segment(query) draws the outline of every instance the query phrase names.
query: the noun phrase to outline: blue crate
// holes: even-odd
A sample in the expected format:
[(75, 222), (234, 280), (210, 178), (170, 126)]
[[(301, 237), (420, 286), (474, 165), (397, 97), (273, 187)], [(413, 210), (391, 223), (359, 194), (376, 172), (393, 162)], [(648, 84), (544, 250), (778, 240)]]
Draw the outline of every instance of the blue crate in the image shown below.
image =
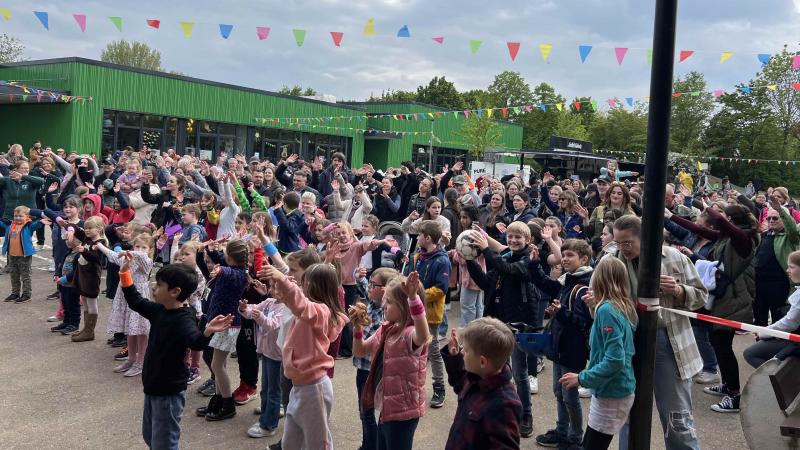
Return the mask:
[(516, 333), (516, 339), (517, 343), (523, 351), (529, 354), (539, 356), (543, 355), (551, 348), (553, 339), (551, 334), (548, 332), (542, 332), (538, 333)]

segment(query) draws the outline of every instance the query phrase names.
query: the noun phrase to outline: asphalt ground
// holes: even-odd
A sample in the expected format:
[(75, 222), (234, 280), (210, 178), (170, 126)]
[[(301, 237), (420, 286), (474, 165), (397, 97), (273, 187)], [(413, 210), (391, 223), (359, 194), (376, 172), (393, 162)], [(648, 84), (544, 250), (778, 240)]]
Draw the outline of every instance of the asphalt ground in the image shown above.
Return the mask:
[[(57, 302), (44, 299), (56, 288), (47, 269), (52, 250), (46, 246), (33, 260), (33, 300), (27, 304), (0, 303), (0, 430), (0, 449), (129, 449), (146, 448), (141, 437), (141, 423), (143, 396), (140, 377), (127, 378), (111, 372), (117, 363), (111, 358), (117, 351), (106, 344), (105, 328), (112, 301), (102, 298), (99, 302), (100, 316), (96, 341), (75, 344), (67, 337), (50, 331), (46, 318), (56, 313)], [(207, 403), (207, 398), (195, 392), (199, 382), (188, 388), (186, 407), (182, 422), (182, 449), (263, 449), (279, 439), (282, 423), (277, 436), (260, 439), (249, 438), (245, 432), (258, 418), (253, 412), (259, 399), (237, 408), (237, 417), (221, 422), (209, 422), (195, 416), (194, 409)], [(342, 449), (358, 449), (362, 432), (358, 418), (354, 368), (350, 360), (338, 360), (333, 384), (335, 396), (331, 424), (335, 447)], [(693, 394), (696, 427), (702, 449), (737, 450), (747, 448), (738, 414), (722, 414), (713, 412), (708, 408), (720, 399), (703, 393), (701, 386), (695, 384)], [(456, 408), (456, 396), (449, 390), (444, 408), (427, 410), (416, 431), (414, 449), (443, 449)], [(539, 378), (540, 393), (533, 396), (534, 436), (554, 427), (556, 411), (551, 378), (551, 365), (548, 361)], [(654, 410), (651, 449), (664, 449), (660, 424)], [(750, 335), (735, 337), (734, 345), (738, 355), (754, 340)], [(0, 299), (10, 294), (9, 276), (3, 273), (0, 277)], [(227, 365), (232, 380), (238, 380), (238, 366), (234, 359)], [(458, 303), (454, 303), (448, 315), (451, 324), (458, 323)], [(541, 448), (530, 438), (522, 440), (522, 449)], [(743, 382), (752, 370), (739, 359)], [(588, 399), (583, 399), (584, 422), (588, 413)], [(203, 365), (201, 382), (208, 378), (209, 372)]]

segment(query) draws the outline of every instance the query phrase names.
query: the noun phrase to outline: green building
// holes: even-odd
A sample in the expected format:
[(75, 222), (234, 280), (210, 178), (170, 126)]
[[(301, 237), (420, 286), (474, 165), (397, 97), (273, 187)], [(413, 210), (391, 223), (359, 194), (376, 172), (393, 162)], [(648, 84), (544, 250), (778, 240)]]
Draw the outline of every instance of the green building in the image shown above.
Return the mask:
[[(464, 157), (469, 146), (459, 134), (466, 118), (428, 105), (413, 103), (333, 103), (278, 94), (261, 90), (78, 58), (62, 58), (0, 65), (0, 134), (6, 144), (19, 143), (27, 149), (36, 139), (51, 147), (101, 155), (129, 146), (138, 149), (144, 145), (163, 151), (169, 148), (213, 159), (223, 151), (273, 159), (296, 153), (308, 159), (319, 153), (328, 156), (337, 151), (345, 153), (352, 167), (370, 161), (376, 168), (399, 165), (401, 161), (412, 160), (427, 167), (430, 160), (436, 168)], [(498, 121), (502, 138), (497, 147), (520, 149), (522, 141), (522, 128), (516, 124)]]

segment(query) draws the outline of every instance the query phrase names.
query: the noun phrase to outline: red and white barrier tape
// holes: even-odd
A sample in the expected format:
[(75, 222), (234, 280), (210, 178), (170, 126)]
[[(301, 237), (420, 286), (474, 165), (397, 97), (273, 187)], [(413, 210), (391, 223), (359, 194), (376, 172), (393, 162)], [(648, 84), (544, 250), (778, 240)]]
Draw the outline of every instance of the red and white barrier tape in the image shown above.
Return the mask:
[(762, 336), (768, 336), (800, 343), (800, 335), (781, 331), (759, 326), (739, 322), (698, 313), (687, 311), (663, 307), (658, 307), (658, 309), (672, 313), (720, 325), (740, 330), (755, 332)]

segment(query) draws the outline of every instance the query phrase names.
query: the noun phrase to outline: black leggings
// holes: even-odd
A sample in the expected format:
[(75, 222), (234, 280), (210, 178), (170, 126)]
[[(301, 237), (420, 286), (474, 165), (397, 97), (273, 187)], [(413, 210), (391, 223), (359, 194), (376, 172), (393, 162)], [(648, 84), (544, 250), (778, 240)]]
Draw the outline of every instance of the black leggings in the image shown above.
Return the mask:
[(256, 346), (254, 332), (256, 323), (252, 320), (242, 318), (240, 331), (237, 340), (236, 347), (237, 359), (239, 370), (240, 380), (253, 387), (257, 386), (259, 371), (259, 359), (256, 350)]
[(734, 331), (729, 329), (721, 329), (719, 330), (713, 330), (710, 335), (710, 340), (715, 352), (723, 383), (728, 390), (734, 394), (738, 394), (740, 389), (739, 371), (737, 358), (732, 347), (733, 339), (735, 335)]
[(778, 277), (769, 276), (757, 278), (755, 283), (756, 293), (753, 303), (754, 319), (754, 325), (767, 326), (770, 314), (773, 324), (783, 317), (788, 309), (787, 299), (790, 294), (790, 284), (785, 274), (780, 273)]
[(606, 450), (612, 441), (613, 435), (606, 434), (595, 430), (588, 426), (584, 435), (582, 448), (585, 450)]

